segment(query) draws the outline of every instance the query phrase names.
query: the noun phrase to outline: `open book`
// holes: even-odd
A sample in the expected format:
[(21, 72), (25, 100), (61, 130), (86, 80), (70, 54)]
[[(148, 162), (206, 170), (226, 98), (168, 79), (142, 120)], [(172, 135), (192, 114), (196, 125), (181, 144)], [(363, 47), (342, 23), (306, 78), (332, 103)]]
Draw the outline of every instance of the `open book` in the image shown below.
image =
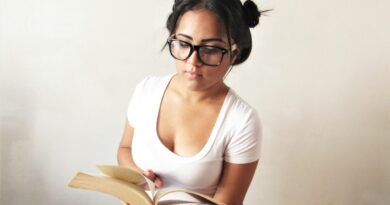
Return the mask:
[[(164, 188), (156, 192), (154, 182), (153, 182), (141, 173), (135, 170), (126, 167), (107, 165), (97, 166), (104, 175), (93, 175), (81, 172), (77, 173), (67, 186), (74, 188), (78, 188), (96, 191), (108, 194), (118, 198), (119, 199), (132, 205), (147, 205), (168, 204), (163, 202), (159, 203), (163, 196), (175, 192), (183, 192), (191, 195), (201, 200), (201, 203), (194, 203), (197, 204), (202, 204), (225, 205), (206, 195), (192, 191), (179, 188)], [(146, 183), (153, 197), (152, 199), (141, 186)], [(195, 204), (190, 202), (172, 202), (171, 204)]]

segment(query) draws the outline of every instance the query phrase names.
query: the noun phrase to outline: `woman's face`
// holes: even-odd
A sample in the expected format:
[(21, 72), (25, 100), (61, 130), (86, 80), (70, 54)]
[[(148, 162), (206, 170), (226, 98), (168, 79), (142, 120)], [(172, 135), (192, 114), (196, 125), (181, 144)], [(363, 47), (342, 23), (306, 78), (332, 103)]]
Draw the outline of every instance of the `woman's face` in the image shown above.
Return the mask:
[[(215, 46), (223, 48), (227, 48), (229, 47), (226, 35), (222, 25), (217, 16), (208, 10), (204, 9), (197, 9), (199, 10), (188, 11), (180, 18), (176, 29), (175, 38), (189, 43), (193, 45), (200, 45)], [(224, 86), (223, 79), (233, 60), (229, 52), (224, 55), (221, 63), (217, 66), (209, 66), (202, 63), (198, 57), (197, 51), (194, 51), (189, 58), (183, 61), (179, 60), (176, 60), (176, 65), (178, 76), (183, 83), (190, 89), (196, 91), (206, 91), (213, 88), (218, 88), (218, 86)]]

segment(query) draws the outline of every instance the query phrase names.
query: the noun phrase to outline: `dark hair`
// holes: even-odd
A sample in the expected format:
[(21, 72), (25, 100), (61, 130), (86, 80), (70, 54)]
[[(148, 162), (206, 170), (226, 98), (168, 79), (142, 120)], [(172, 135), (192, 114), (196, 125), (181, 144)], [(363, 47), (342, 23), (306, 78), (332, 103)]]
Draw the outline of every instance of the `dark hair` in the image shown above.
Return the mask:
[(245, 61), (250, 55), (252, 47), (252, 37), (249, 28), (253, 28), (259, 23), (259, 19), (263, 11), (259, 11), (256, 4), (250, 0), (246, 0), (243, 5), (240, 0), (175, 0), (172, 11), (167, 20), (166, 26), (171, 36), (176, 32), (177, 23), (181, 16), (189, 10), (206, 9), (216, 14), (224, 25), (228, 40), (229, 46), (231, 46), (230, 38), (232, 38), (237, 45), (239, 52), (233, 65), (238, 65)]

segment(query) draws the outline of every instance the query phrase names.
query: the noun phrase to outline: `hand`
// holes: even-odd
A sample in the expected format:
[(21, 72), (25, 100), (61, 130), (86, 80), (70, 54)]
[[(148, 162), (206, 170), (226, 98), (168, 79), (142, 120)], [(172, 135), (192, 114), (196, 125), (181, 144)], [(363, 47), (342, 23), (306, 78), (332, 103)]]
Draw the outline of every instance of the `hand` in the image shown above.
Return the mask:
[[(156, 187), (159, 188), (163, 187), (163, 182), (158, 175), (156, 175), (152, 170), (148, 170), (143, 173), (143, 174), (155, 183)], [(144, 189), (148, 189), (148, 186), (146, 182), (143, 186), (144, 186)], [(131, 205), (131, 204), (124, 202), (122, 202), (122, 205)]]
[[(156, 175), (152, 170), (148, 170), (144, 172), (144, 175), (154, 182), (157, 188), (162, 188), (164, 184), (163, 182), (158, 175)], [(146, 185), (145, 185), (146, 187), (148, 186)]]

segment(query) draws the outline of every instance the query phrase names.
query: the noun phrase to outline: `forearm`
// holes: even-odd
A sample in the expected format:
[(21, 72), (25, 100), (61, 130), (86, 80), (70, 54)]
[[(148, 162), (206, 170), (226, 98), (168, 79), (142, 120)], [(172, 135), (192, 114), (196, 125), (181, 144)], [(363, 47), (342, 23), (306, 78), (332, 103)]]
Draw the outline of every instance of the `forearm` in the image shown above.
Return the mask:
[(222, 202), (227, 205), (243, 205), (243, 200), (239, 198), (234, 197), (234, 193), (232, 196), (224, 195), (226, 194), (216, 193), (213, 198), (217, 201)]
[(224, 203), (228, 205), (242, 205), (247, 191), (253, 178), (258, 162), (258, 161), (245, 164), (233, 164), (225, 162), (221, 179), (218, 185), (218, 187), (214, 196), (215, 199)]
[(124, 166), (141, 171), (142, 171), (136, 164), (133, 159), (132, 157), (131, 148), (129, 147), (119, 147), (118, 150), (117, 156), (117, 160), (119, 165)]

